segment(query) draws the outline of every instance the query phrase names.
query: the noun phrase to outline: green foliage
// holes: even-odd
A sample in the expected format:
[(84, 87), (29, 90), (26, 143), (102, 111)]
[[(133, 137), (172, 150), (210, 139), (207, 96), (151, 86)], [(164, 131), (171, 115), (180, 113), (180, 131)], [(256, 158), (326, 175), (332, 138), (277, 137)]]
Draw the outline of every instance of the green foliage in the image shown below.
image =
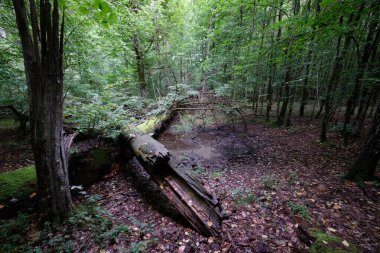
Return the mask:
[(0, 129), (8, 129), (15, 128), (17, 125), (15, 120), (14, 119), (4, 118), (0, 118)]
[(151, 247), (155, 245), (158, 241), (156, 233), (154, 229), (155, 225), (153, 224), (142, 222), (138, 220), (134, 217), (130, 217), (129, 220), (132, 224), (135, 227), (142, 237), (145, 235), (150, 234), (152, 237), (149, 239), (136, 242), (132, 242), (129, 249), (125, 252), (132, 252), (134, 253), (145, 252)]
[(122, 224), (113, 227), (109, 230), (102, 233), (98, 236), (100, 242), (107, 242), (111, 244), (115, 244), (116, 242), (117, 237), (121, 234), (128, 234), (130, 231), (130, 227), (126, 225)]
[[(56, 250), (57, 252), (70, 253), (74, 251), (76, 244), (74, 240), (69, 240), (63, 236), (59, 235), (53, 237), (46, 242), (46, 245), (52, 249)], [(41, 251), (42, 252), (44, 251), (39, 247), (38, 247)]]
[(25, 241), (24, 235), (27, 231), (31, 222), (33, 216), (29, 214), (21, 213), (14, 218), (7, 220), (0, 220), (0, 252), (20, 252), (26, 249), (23, 246), (28, 241)]
[(233, 189), (229, 192), (229, 194), (232, 198), (237, 206), (241, 206), (252, 203), (256, 198), (255, 196), (249, 188), (244, 186), (240, 186)]
[[(130, 232), (130, 226), (124, 224), (114, 225), (113, 217), (107, 210), (95, 204), (100, 200), (101, 196), (97, 195), (88, 196), (87, 202), (76, 206), (75, 208), (67, 219), (64, 226), (59, 229), (58, 228), (56, 223), (45, 222), (41, 244), (54, 249), (61, 249), (62, 252), (72, 252), (78, 245), (73, 244), (75, 240), (70, 238), (72, 233), (79, 230), (86, 231), (92, 234), (91, 238), (96, 245), (103, 247), (114, 244), (119, 236), (127, 236)], [(91, 246), (91, 241), (83, 242), (81, 248), (84, 250)], [(53, 231), (55, 235), (51, 236)]]
[(304, 204), (300, 204), (289, 201), (288, 204), (288, 208), (290, 209), (291, 215), (297, 215), (302, 217), (306, 219), (306, 220), (310, 220), (310, 214), (308, 209)]
[(179, 118), (180, 122), (173, 125), (172, 128), (174, 132), (182, 132), (186, 133), (191, 131), (195, 125), (196, 124), (193, 116), (192, 115), (184, 114), (186, 115), (179, 114)]
[(73, 97), (67, 104), (65, 112), (66, 117), (69, 122), (76, 124), (80, 132), (84, 132), (96, 135), (101, 135), (111, 137), (116, 137), (120, 132), (121, 127), (133, 121), (133, 119), (129, 118), (126, 110), (124, 110), (124, 103), (125, 99), (116, 97), (116, 99), (113, 94), (115, 92), (112, 86), (106, 86), (102, 95), (94, 94), (90, 99), (86, 100)]
[[(346, 242), (345, 240), (345, 245), (343, 244), (344, 240), (336, 236), (329, 235), (317, 229), (313, 228), (312, 228), (307, 231), (312, 235), (312, 236), (316, 238), (316, 240), (310, 248), (310, 252), (313, 253), (357, 253), (362, 252), (356, 248), (356, 246), (351, 243)], [(350, 245), (347, 247), (346, 245)]]
[(26, 167), (20, 168), (16, 170), (2, 173), (0, 175), (0, 203), (12, 197), (19, 198), (25, 197), (34, 191), (36, 191), (36, 174), (35, 167), (32, 165)]
[(202, 166), (198, 165), (197, 165), (194, 167), (192, 172), (197, 176), (201, 176), (201, 175), (205, 170)]
[(269, 175), (265, 176), (262, 176), (260, 179), (264, 187), (265, 187), (272, 190), (276, 190), (278, 186), (278, 182), (273, 176)]
[(221, 171), (214, 171), (210, 176), (210, 177), (216, 179), (214, 178), (219, 178), (223, 176), (223, 172)]

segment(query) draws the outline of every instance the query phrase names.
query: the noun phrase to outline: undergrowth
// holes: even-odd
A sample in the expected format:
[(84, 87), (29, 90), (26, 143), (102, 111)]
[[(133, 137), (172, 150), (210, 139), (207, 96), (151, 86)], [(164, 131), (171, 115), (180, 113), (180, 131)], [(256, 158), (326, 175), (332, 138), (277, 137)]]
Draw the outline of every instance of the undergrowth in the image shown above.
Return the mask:
[(291, 215), (296, 215), (300, 216), (304, 218), (308, 221), (310, 220), (310, 214), (308, 209), (304, 204), (300, 204), (290, 201), (288, 203), (288, 208), (290, 209)]
[[(40, 225), (40, 229), (33, 231), (32, 227), (38, 227), (36, 216), (31, 214), (20, 214), (15, 218), (8, 220), (0, 220), (0, 252), (72, 252), (76, 251), (83, 252), (98, 251), (123, 241), (130, 241), (129, 237), (134, 234), (138, 233), (140, 240), (127, 243), (128, 247), (122, 249), (125, 252), (145, 252), (157, 243), (157, 236), (154, 230), (154, 224), (142, 222), (131, 216), (126, 224), (121, 223), (106, 209), (98, 205), (101, 198), (99, 195), (94, 195), (87, 198), (85, 202), (76, 206), (72, 212), (63, 224), (47, 221)], [(37, 234), (36, 238), (32, 240), (28, 239), (27, 234)], [(149, 235), (149, 237), (144, 236)]]
[(229, 192), (229, 194), (234, 201), (237, 206), (243, 206), (247, 204), (249, 204), (255, 201), (256, 200), (256, 196), (252, 193), (252, 190), (247, 187), (243, 186), (240, 186), (233, 189)]

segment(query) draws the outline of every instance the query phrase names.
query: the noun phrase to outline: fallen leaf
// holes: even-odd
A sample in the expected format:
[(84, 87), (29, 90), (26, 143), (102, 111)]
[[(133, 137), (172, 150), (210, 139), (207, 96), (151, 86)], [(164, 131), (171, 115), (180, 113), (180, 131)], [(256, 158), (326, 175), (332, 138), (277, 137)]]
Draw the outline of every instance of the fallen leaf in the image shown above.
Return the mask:
[(328, 226), (327, 230), (333, 233), (335, 233), (337, 230), (333, 228), (329, 227)]
[(349, 243), (345, 240), (343, 240), (342, 243), (344, 246), (349, 247), (350, 246)]
[(37, 194), (38, 193), (34, 192), (30, 194), (29, 197), (30, 199), (34, 198)]
[(184, 246), (180, 246), (178, 249), (178, 253), (183, 253), (186, 247)]

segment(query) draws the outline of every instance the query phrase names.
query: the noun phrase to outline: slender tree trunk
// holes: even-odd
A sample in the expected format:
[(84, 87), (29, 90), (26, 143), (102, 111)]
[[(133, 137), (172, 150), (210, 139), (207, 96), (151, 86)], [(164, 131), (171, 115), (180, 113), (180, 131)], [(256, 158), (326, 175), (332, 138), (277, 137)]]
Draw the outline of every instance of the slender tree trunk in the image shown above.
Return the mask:
[(355, 77), (355, 83), (354, 88), (350, 96), (347, 101), (346, 106), (346, 110), (344, 120), (344, 142), (346, 146), (348, 144), (349, 132), (347, 131), (347, 127), (351, 120), (351, 118), (354, 113), (359, 95), (360, 90), (361, 86), (361, 80), (363, 77), (371, 55), (377, 49), (380, 37), (380, 33), (379, 18), (380, 7), (375, 1), (371, 7), (373, 10), (372, 16), (373, 15), (372, 19), (370, 23), (364, 48), (362, 53), (358, 60), (358, 68)]
[[(64, 146), (63, 123), (63, 17), (60, 32), (59, 20), (58, 1), (54, 0), (52, 10), (50, 1), (40, 0), (39, 24), (34, 0), (30, 0), (30, 7), (26, 6), (23, 0), (13, 0), (16, 17), (23, 53), (26, 77), (28, 85), (30, 98), (30, 118), (32, 133), (32, 142), (38, 185), (39, 207), (40, 212), (44, 214), (53, 214), (55, 218), (62, 219), (71, 210), (72, 204), (68, 180), (67, 161), (66, 151)], [(32, 33), (28, 28), (32, 27)], [(27, 10), (31, 11), (29, 16)]]
[[(299, 114), (302, 118), (303, 117), (309, 94), (308, 87), (308, 85), (310, 70), (311, 63), (312, 53), (313, 52), (311, 42), (307, 50), (306, 60), (305, 77), (302, 89), (301, 101), (300, 103)], [(308, 0), (306, 4), (307, 4), (307, 13), (308, 17), (310, 15), (311, 7), (311, 0)], [(315, 27), (313, 25), (312, 30), (312, 34), (315, 30)]]
[[(275, 29), (272, 29), (271, 34), (271, 43), (272, 47), (270, 52), (269, 61), (269, 72), (267, 90), (267, 99), (266, 118), (267, 123), (269, 120), (270, 113), (272, 109), (273, 91), (273, 82), (276, 71), (276, 66), (274, 62), (273, 63), (274, 51), (274, 43)], [(274, 10), (273, 23), (275, 23), (277, 10), (275, 7)]]
[(137, 70), (138, 78), (140, 92), (140, 96), (143, 98), (147, 98), (148, 96), (147, 85), (145, 75), (145, 71), (143, 55), (141, 47), (141, 44), (137, 34), (135, 35), (134, 35), (132, 39), (134, 51), (135, 53), (136, 66)]
[[(342, 37), (340, 36), (339, 35), (336, 49), (335, 62), (332, 70), (329, 82), (328, 82), (326, 91), (325, 96), (325, 112), (323, 116), (320, 137), (320, 142), (324, 143), (327, 139), (327, 129), (331, 113), (331, 106), (333, 99), (332, 95), (333, 87), (336, 86), (339, 81), (341, 69), (342, 69), (342, 66), (340, 54), (340, 50)], [(343, 22), (343, 17), (341, 17), (340, 21), (341, 26)]]
[(377, 109), (372, 127), (370, 133), (364, 146), (362, 150), (354, 164), (347, 175), (346, 174), (346, 179), (357, 181), (370, 180), (374, 178), (375, 174), (376, 166), (379, 160), (380, 156), (380, 103)]
[(290, 126), (291, 124), (291, 118), (293, 110), (294, 96), (295, 95), (291, 95), (289, 107), (288, 105), (288, 115), (287, 115), (285, 124), (286, 126)]
[[(285, 121), (286, 113), (287, 112), (290, 99), (290, 83), (289, 83), (292, 79), (291, 75), (292, 71), (292, 56), (288, 54), (289, 50), (288, 49), (291, 44), (292, 44), (293, 38), (292, 34), (291, 33), (288, 39), (288, 44), (286, 48), (284, 53), (284, 57), (287, 59), (286, 64), (286, 68), (285, 79), (283, 84), (284, 88), (283, 101), (280, 111), (279, 115), (278, 115), (276, 124), (280, 126), (281, 125), (283, 125)], [(298, 14), (300, 10), (300, 1), (298, 0), (294, 0), (293, 3), (293, 14), (294, 16), (298, 15)]]
[[(279, 126), (283, 125), (285, 121), (286, 112), (288, 107), (289, 101), (290, 91), (290, 87), (289, 82), (291, 79), (291, 63), (288, 62), (287, 65), (286, 69), (285, 78), (283, 85), (284, 87), (284, 91), (282, 95), (283, 99), (283, 101), (277, 120), (276, 124)], [(287, 51), (286, 49), (285, 55), (287, 58)]]

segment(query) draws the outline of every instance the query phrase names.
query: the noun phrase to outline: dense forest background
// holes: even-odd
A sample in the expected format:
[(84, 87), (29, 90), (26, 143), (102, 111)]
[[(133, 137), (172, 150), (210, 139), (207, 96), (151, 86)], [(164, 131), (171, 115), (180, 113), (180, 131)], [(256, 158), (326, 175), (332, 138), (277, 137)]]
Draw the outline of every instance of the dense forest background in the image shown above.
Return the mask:
[[(313, 245), (329, 240), (348, 252), (375, 251), (378, 247), (378, 197), (377, 164), (380, 157), (380, 111), (379, 94), (380, 72), (380, 5), (378, 0), (220, 0), (28, 0), (0, 0), (0, 135), (4, 140), (0, 147), (0, 180), (11, 178), (11, 184), (18, 181), (18, 175), (5, 174), (20, 167), (27, 179), (37, 181), (24, 197), (33, 202), (40, 215), (61, 223), (50, 223), (43, 229), (41, 219), (33, 216), (33, 227), (23, 232), (17, 232), (31, 216), (19, 216), (15, 221), (1, 220), (0, 240), (11, 238), (8, 250), (17, 248), (9, 234), (35, 233), (39, 224), (38, 239), (23, 243), (23, 247), (52, 251), (59, 244), (69, 248), (57, 251), (90, 250), (114, 247), (114, 251), (141, 252), (147, 250), (188, 252), (202, 244), (202, 250), (215, 250), (243, 252), (248, 248), (258, 252), (306, 252), (326, 252), (325, 248)], [(110, 174), (97, 177), (102, 183), (88, 184), (90, 195), (77, 198), (69, 183), (69, 159), (83, 151), (82, 141), (92, 148), (121, 145), (124, 137), (138, 130), (147, 133), (157, 129), (153, 125), (163, 121), (161, 142), (173, 149), (198, 152), (198, 156), (186, 158), (187, 166), (215, 188), (212, 192), (224, 196), (221, 201), (231, 219), (219, 228), (224, 232), (219, 239), (205, 238), (189, 230), (172, 240), (173, 230), (181, 229), (181, 221), (166, 231), (168, 224), (162, 216), (176, 219), (176, 215), (153, 212), (164, 208), (157, 206), (145, 213), (136, 213), (134, 207), (149, 209), (136, 200), (127, 206), (120, 198), (102, 201), (120, 187), (148, 189), (136, 185), (134, 181), (149, 185), (145, 173), (124, 171), (127, 180), (118, 174), (123, 167), (138, 168), (135, 161), (126, 165), (120, 154), (111, 157), (107, 164)], [(90, 230), (76, 232), (91, 238), (91, 230), (102, 230), (85, 246), (78, 246), (78, 239), (67, 235), (82, 225)], [(158, 224), (156, 228), (116, 212), (116, 205), (122, 205), (141, 220), (155, 217)], [(11, 210), (19, 199), (3, 190), (0, 194), (0, 211)], [(22, 146), (26, 150), (19, 162), (8, 158)], [(177, 243), (178, 238), (184, 239), (190, 234), (194, 244), (189, 248)], [(244, 224), (250, 212), (255, 213), (251, 226), (256, 230), (247, 229)], [(312, 226), (339, 236), (331, 238), (326, 234), (306, 229)], [(112, 216), (95, 206), (111, 207)], [(349, 226), (342, 225), (345, 214), (352, 221)], [(360, 250), (344, 239), (345, 234), (359, 246)], [(18, 129), (14, 133), (13, 124), (8, 118), (16, 118)], [(57, 239), (70, 238), (70, 247)], [(351, 217), (360, 217), (364, 222), (358, 225)], [(133, 192), (125, 198), (145, 195)], [(287, 227), (279, 232), (276, 222)], [(116, 249), (117, 239), (126, 243)], [(264, 235), (267, 230), (273, 232), (273, 237)], [(158, 243), (158, 238), (168, 240), (163, 244)], [(48, 240), (41, 237), (47, 231)]]
[[(68, 121), (79, 123), (81, 129), (88, 131), (108, 131), (124, 121), (133, 121), (135, 114), (129, 115), (127, 108), (143, 108), (178, 90), (213, 91), (219, 96), (224, 96), (240, 104), (251, 105), (255, 112), (275, 119), (277, 125), (291, 124), (291, 116), (322, 117), (321, 140), (325, 142), (328, 125), (332, 123), (346, 132), (346, 143), (348, 134), (360, 134), (366, 115), (373, 115), (377, 97), (377, 87), (379, 75), (379, 57), (378, 53), (379, 31), (379, 4), (375, 1), (296, 1), (173, 1), (90, 1), (78, 3), (74, 1), (64, 1), (65, 19), (64, 65), (65, 69), (65, 116)], [(12, 6), (6, 1), (2, 3), (1, 24), (1, 105), (14, 105), (20, 111), (27, 110), (27, 87), (24, 79), (22, 54)]]

